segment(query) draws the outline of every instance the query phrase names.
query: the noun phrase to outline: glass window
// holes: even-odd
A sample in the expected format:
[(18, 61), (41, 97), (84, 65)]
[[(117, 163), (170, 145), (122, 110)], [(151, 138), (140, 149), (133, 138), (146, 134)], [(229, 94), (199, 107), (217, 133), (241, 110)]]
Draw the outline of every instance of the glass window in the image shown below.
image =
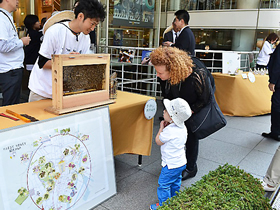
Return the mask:
[(231, 50), (232, 38), (233, 30), (228, 29), (228, 30), (223, 29), (219, 30), (211, 29), (203, 29), (205, 30), (197, 29), (192, 29), (193, 32), (196, 40), (196, 49), (200, 49), (205, 50), (205, 49), (214, 50)]
[[(210, 10), (229, 9), (236, 9), (236, 1), (238, 0), (186, 0), (178, 1), (179, 0), (168, 1), (162, 0), (162, 5), (166, 6), (168, 11), (172, 11), (181, 9), (190, 10)], [(180, 2), (180, 4), (178, 8), (174, 8), (174, 1), (176, 5), (176, 1)], [(164, 11), (166, 10), (161, 10)]]
[[(157, 44), (155, 40), (155, 35), (157, 26), (157, 22), (155, 22), (155, 16), (159, 14), (156, 11), (156, 1), (154, 0), (145, 1), (144, 4), (139, 4), (139, 1), (132, 2), (128, 0), (117, 1), (109, 0), (109, 17), (108, 42), (108, 46), (118, 46), (141, 47), (153, 47)], [(106, 45), (106, 20), (100, 26), (100, 45)], [(105, 2), (100, 1), (104, 4)]]
[(25, 35), (24, 24), (23, 22), (25, 17), (27, 14), (27, 7), (29, 6), (29, 2), (28, 2), (24, 0), (20, 0), (19, 3), (18, 9), (13, 13), (14, 22), (17, 28), (19, 36), (19, 38), (23, 37)]

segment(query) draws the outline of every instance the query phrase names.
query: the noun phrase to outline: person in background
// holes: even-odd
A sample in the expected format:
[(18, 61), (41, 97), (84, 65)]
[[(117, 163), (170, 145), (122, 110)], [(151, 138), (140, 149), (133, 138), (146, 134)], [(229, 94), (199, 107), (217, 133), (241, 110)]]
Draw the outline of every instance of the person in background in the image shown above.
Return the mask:
[(45, 17), (41, 19), (41, 30), (42, 30), (45, 23), (46, 23), (47, 19), (46, 17)]
[(47, 18), (45, 17), (41, 19), (41, 26), (39, 32), (41, 32), (42, 33), (41, 40), (40, 38), (41, 43), (42, 43), (44, 35), (43, 36), (43, 29), (45, 22), (46, 24)]
[(249, 53), (248, 55), (249, 59), (249, 66), (251, 69), (255, 68), (255, 64), (254, 55), (253, 53)]
[(266, 69), (270, 58), (270, 55), (273, 53), (274, 49), (274, 45), (278, 40), (278, 35), (276, 33), (273, 33), (269, 34), (264, 42), (262, 47), (257, 58), (256, 67), (258, 69)]
[(271, 192), (275, 191), (278, 184), (279, 184), (280, 178), (280, 146), (279, 146), (276, 151), (267, 170), (266, 174), (262, 181), (262, 185), (265, 191), (269, 191)]
[(164, 45), (164, 42), (169, 41), (173, 43), (174, 44), (177, 39), (178, 35), (177, 34), (179, 31), (176, 26), (175, 23), (176, 19), (174, 19), (172, 23), (172, 26), (170, 31), (168, 31), (169, 29), (168, 27), (164, 33), (163, 43)]
[(174, 24), (175, 24), (177, 30), (179, 30), (179, 32), (177, 32), (177, 36), (178, 36), (175, 42), (176, 43), (174, 43), (170, 41), (164, 42), (163, 46), (169, 46), (178, 48), (187, 52), (192, 56), (196, 55), (195, 54), (195, 38), (193, 33), (189, 27), (188, 23), (190, 18), (189, 13), (185, 10), (179, 10), (175, 12), (175, 16), (176, 16)]
[[(206, 70), (200, 68), (194, 67), (193, 61), (191, 57), (184, 51), (174, 47), (159, 47), (153, 51), (150, 55), (151, 62), (154, 66), (156, 70), (158, 76), (165, 84), (162, 88), (162, 96), (170, 100), (180, 97), (187, 101), (190, 106), (193, 113), (198, 113), (202, 108), (208, 104), (210, 97), (210, 86), (208, 76)], [(199, 145), (199, 141), (192, 132), (188, 124), (188, 121), (185, 122), (188, 132), (188, 136), (186, 140), (186, 153), (187, 165), (185, 169), (182, 174), (182, 180), (185, 180), (189, 178), (194, 177), (197, 173), (197, 161)]]
[[(51, 58), (52, 54), (89, 54), (90, 38), (88, 34), (99, 24), (99, 22), (104, 20), (106, 13), (103, 5), (97, 0), (80, 0), (73, 13), (72, 11), (63, 11), (56, 14), (49, 18), (44, 27), (45, 35), (39, 52), (39, 56), (31, 72), (29, 83), (30, 94), (29, 97), (29, 102), (40, 100), (47, 98), (52, 98), (52, 63)], [(72, 19), (71, 21), (59, 22), (65, 19)], [(48, 24), (52, 22), (56, 24), (50, 25)], [(63, 15), (68, 14), (68, 18)]]
[(275, 50), (272, 54), (271, 56), (268, 64), (269, 82), (268, 86), (269, 90), (273, 92), (271, 99), (271, 124), (270, 133), (262, 133), (262, 136), (273, 139), (277, 141), (280, 141), (280, 45), (278, 45)]
[(161, 152), (162, 166), (161, 173), (158, 180), (159, 188), (158, 186), (157, 192), (159, 203), (151, 205), (150, 209), (154, 210), (158, 208), (164, 202), (169, 198), (175, 196), (180, 189), (182, 176), (182, 172), (186, 167), (186, 160), (184, 146), (185, 142), (187, 138), (187, 130), (184, 124), (184, 121), (188, 120), (192, 114), (189, 104), (182, 98), (177, 98), (172, 100), (164, 99), (163, 104), (164, 102), (165, 109), (163, 112), (163, 116), (164, 120), (161, 121), (159, 130), (155, 138), (155, 141), (157, 145), (161, 146)]
[(19, 39), (16, 28), (13, 22), (13, 17), (11, 13), (16, 11), (18, 7), (18, 1), (14, 0), (0, 0), (0, 23), (1, 27), (0, 34), (0, 87), (2, 91), (3, 100), (2, 103), (3, 106), (9, 105), (16, 104), (20, 102), (20, 97), (23, 69), (24, 52), (23, 47), (29, 44), (30, 40), (29, 36)]
[(31, 71), (39, 54), (38, 53), (40, 48), (41, 42), (41, 37), (43, 36), (42, 32), (39, 31), (41, 27), (38, 16), (34, 15), (27, 15), (24, 20), (25, 27), (27, 28), (27, 34), (31, 39), (29, 45), (24, 48), (25, 56), (24, 62), (26, 66), (26, 70)]

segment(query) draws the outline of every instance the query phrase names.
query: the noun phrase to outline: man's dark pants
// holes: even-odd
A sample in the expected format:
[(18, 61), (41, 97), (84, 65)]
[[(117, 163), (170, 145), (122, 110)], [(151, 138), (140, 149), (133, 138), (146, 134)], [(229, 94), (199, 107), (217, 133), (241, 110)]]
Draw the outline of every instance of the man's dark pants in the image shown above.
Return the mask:
[(272, 102), (271, 109), (271, 134), (274, 136), (279, 136), (280, 134), (280, 88), (276, 88), (275, 91), (272, 96), (271, 101)]
[(5, 106), (10, 105), (17, 104), (20, 102), (21, 86), (22, 82), (23, 68), (17, 68), (19, 69), (14, 69), (9, 71), (5, 73), (0, 73), (0, 85), (2, 92), (3, 100), (2, 105)]

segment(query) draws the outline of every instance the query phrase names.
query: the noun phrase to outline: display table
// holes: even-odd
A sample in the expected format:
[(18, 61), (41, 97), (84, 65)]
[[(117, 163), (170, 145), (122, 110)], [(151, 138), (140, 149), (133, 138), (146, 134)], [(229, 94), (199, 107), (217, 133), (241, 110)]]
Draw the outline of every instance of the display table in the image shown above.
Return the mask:
[[(144, 109), (145, 103), (152, 97), (126, 92), (118, 91), (116, 103), (109, 105), (113, 146), (114, 155), (129, 153), (141, 155), (150, 155), (152, 142), (153, 126), (153, 120), (147, 120), (144, 116)], [(53, 118), (57, 116), (43, 110), (47, 107), (51, 106), (51, 100), (43, 100), (34, 102), (2, 107), (0, 107), (0, 113), (6, 113), (6, 108), (21, 114), (27, 114), (40, 120), (43, 120)], [(22, 120), (16, 121), (2, 117), (0, 117), (0, 129), (8, 128), (25, 124)]]
[(216, 73), (212, 73), (215, 80), (216, 88), (215, 94), (216, 100), (222, 111), (225, 115), (234, 116), (253, 116), (267, 114), (271, 112), (271, 98), (272, 92), (268, 88), (268, 83), (269, 77), (266, 75), (255, 75), (255, 83), (250, 82), (248, 78), (244, 80), (241, 75), (231, 76), (226, 74)]

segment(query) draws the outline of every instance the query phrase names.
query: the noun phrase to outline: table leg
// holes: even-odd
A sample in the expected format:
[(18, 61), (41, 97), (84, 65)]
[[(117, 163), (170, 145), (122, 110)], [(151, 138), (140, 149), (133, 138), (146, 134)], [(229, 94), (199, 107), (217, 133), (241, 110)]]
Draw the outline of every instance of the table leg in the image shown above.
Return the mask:
[(142, 163), (142, 155), (138, 155), (138, 166), (141, 167)]

